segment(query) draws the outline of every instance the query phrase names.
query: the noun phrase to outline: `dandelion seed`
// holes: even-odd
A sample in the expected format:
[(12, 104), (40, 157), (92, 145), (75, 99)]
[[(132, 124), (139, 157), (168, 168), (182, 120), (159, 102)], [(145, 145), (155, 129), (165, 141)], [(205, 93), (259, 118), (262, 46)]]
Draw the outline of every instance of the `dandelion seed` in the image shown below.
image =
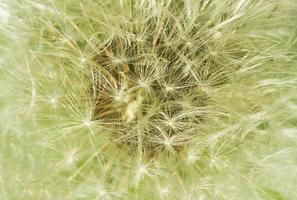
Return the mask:
[(175, 126), (175, 121), (172, 119), (168, 119), (166, 122), (166, 124), (172, 128), (176, 127)]
[(170, 92), (174, 91), (175, 89), (175, 87), (174, 86), (166, 85), (165, 87), (165, 91)]
[(122, 58), (115, 58), (111, 61), (115, 64), (120, 64), (124, 63), (126, 59)]
[(214, 35), (213, 36), (214, 39), (218, 39), (222, 37), (223, 35), (220, 31), (216, 31)]
[(148, 171), (147, 166), (143, 164), (139, 164), (137, 167), (136, 172), (135, 181), (138, 182), (146, 175), (149, 175)]
[(44, 11), (48, 11), (54, 14), (58, 14), (58, 12), (52, 8), (40, 3), (34, 2), (32, 2), (33, 6), (36, 8)]
[(83, 126), (88, 127), (92, 127), (92, 121), (90, 119), (86, 119), (82, 121)]
[(76, 156), (77, 150), (73, 150), (71, 151), (67, 154), (65, 156), (64, 163), (67, 165), (72, 165), (74, 162), (76, 158)]
[(141, 35), (135, 35), (134, 38), (134, 40), (141, 43), (145, 41)]
[(79, 59), (81, 64), (85, 63), (86, 62), (86, 58), (84, 57), (82, 57)]
[(150, 87), (149, 82), (140, 80), (139, 79), (138, 83), (140, 87), (145, 88), (149, 88)]
[(152, 16), (160, 16), (162, 12), (161, 9), (155, 6), (154, 5), (152, 12)]
[(204, 194), (200, 194), (198, 200), (206, 200), (206, 195)]
[(287, 137), (292, 139), (297, 138), (297, 129), (295, 128), (287, 128), (282, 130), (283, 135)]
[(123, 95), (119, 94), (115, 95), (112, 97), (116, 100), (114, 101), (123, 102), (124, 100), (124, 99)]
[(173, 42), (168, 42), (170, 41), (166, 42), (165, 41), (166, 46), (170, 47), (171, 46), (173, 45)]
[(98, 188), (98, 192), (99, 196), (103, 197), (107, 195), (107, 193), (104, 189), (100, 188)]
[(143, 174), (147, 173), (147, 167), (144, 165), (139, 165), (137, 169), (137, 174), (139, 175), (143, 175)]
[(65, 164), (70, 165), (73, 163), (74, 159), (74, 157), (69, 157), (65, 160)]
[(166, 149), (171, 150), (172, 149), (172, 145), (173, 143), (171, 139), (165, 138), (165, 140), (163, 142), (164, 146), (165, 144)]
[(184, 74), (188, 74), (191, 70), (192, 68), (192, 64), (188, 63), (183, 67), (183, 72)]
[(2, 6), (0, 3), (0, 19), (0, 23), (6, 24), (9, 20), (10, 15), (7, 9), (8, 8), (5, 8), (1, 7)]
[(111, 196), (110, 192), (105, 189), (107, 188), (105, 188), (101, 185), (97, 185), (96, 190), (97, 193), (99, 198), (103, 200), (110, 200), (112, 199)]
[(210, 161), (210, 167), (215, 167), (217, 164), (217, 162), (215, 158), (211, 158)]
[(262, 118), (263, 120), (264, 113), (259, 112), (246, 116), (249, 118), (247, 119), (252, 119), (257, 121), (261, 121)]
[(193, 43), (188, 41), (187, 43), (186, 41), (186, 46), (191, 47), (193, 47)]
[(209, 92), (210, 94), (211, 88), (210, 87), (206, 85), (203, 85), (199, 88), (201, 88), (201, 90), (208, 94)]
[(210, 51), (210, 55), (212, 56), (216, 56), (217, 54), (217, 52), (215, 51)]
[(29, 195), (31, 196), (33, 193), (31, 189), (25, 189), (24, 191)]
[(170, 189), (167, 187), (163, 187), (165, 188), (161, 188), (160, 191), (160, 195), (162, 196), (166, 196), (170, 193)]
[(51, 105), (55, 108), (57, 107), (58, 101), (56, 97), (50, 97), (49, 101)]
[(196, 162), (197, 161), (199, 157), (197, 155), (190, 153), (189, 153), (187, 157), (187, 162), (188, 164), (192, 164)]
[(134, 101), (127, 106), (127, 109), (125, 115), (127, 123), (128, 122), (130, 122), (136, 118), (136, 114), (138, 113), (142, 103), (143, 99), (143, 97), (139, 96), (137, 100)]

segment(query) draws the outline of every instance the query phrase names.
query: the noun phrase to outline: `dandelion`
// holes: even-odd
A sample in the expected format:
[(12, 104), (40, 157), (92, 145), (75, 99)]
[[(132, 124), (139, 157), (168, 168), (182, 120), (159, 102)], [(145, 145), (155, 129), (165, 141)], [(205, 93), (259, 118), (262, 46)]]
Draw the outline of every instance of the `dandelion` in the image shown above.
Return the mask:
[(212, 0), (138, 0), (75, 1), (45, 0), (5, 0), (0, 3), (0, 92), (0, 126), (1, 130), (0, 149), (0, 191), (2, 199), (153, 199), (296, 199), (296, 123), (297, 93), (296, 52), (297, 48), (296, 29), (296, 0), (273, 0), (269, 1), (241, 0), (216, 1)]

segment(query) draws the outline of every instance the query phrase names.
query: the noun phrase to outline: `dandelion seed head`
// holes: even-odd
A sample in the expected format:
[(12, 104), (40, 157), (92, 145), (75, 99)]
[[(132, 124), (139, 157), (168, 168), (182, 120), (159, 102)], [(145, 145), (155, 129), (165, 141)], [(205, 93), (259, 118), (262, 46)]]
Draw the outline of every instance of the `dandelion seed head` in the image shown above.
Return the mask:
[[(110, 0), (103, 1), (15, 0), (4, 0), (0, 7), (0, 25), (1, 85), (0, 106), (2, 110), (0, 151), (1, 167), (0, 187), (5, 199), (15, 198), (84, 199), (167, 199), (171, 197), (177, 199), (239, 199), (280, 198), (295, 199), (295, 177), (287, 174), (296, 174), (294, 159), (297, 136), (296, 131), (296, 31), (290, 27), (295, 27), (296, 9), (295, 0), (271, 1), (242, 0), (238, 1), (182, 0), (177, 1), (157, 0), (124, 1)], [(64, 151), (65, 145), (78, 148)], [(41, 147), (35, 143), (42, 140)], [(57, 107), (53, 112), (45, 112)]]

